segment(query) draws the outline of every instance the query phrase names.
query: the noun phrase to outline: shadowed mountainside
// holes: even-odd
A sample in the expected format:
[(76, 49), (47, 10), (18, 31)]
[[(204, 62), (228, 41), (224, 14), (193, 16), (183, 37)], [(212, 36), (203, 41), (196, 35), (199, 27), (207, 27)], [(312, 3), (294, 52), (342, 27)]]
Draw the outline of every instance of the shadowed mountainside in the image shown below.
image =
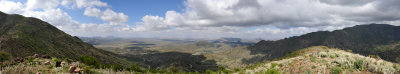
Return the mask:
[(25, 17), (20, 15), (13, 14), (9, 15), (2, 12), (0, 12), (0, 51), (4, 51), (10, 53), (14, 57), (24, 57), (35, 54), (41, 54), (59, 57), (60, 58), (64, 58), (77, 59), (82, 56), (93, 56), (99, 59), (102, 63), (113, 64), (128, 64), (128, 62), (124, 61), (115, 54), (108, 52), (103, 50), (97, 49), (91, 45), (84, 42), (79, 39), (79, 38), (71, 36), (67, 34), (46, 22), (40, 20), (36, 18), (29, 17)]
[[(312, 46), (317, 46), (321, 45), (335, 48), (339, 48), (345, 50), (352, 50), (352, 52), (358, 53), (364, 55), (375, 55), (382, 56), (383, 59), (390, 61), (395, 61), (394, 57), (400, 57), (400, 53), (396, 53), (399, 49), (388, 51), (383, 51), (379, 53), (371, 50), (377, 47), (390, 44), (395, 43), (400, 40), (400, 27), (386, 24), (370, 24), (366, 25), (358, 25), (353, 27), (345, 28), (341, 30), (336, 30), (331, 32), (327, 31), (322, 31), (309, 33), (304, 35), (291, 37), (276, 41), (261, 41), (254, 45), (248, 47), (248, 49), (252, 51), (252, 54), (266, 54), (266, 56), (261, 57), (257, 57), (250, 59), (243, 59), (249, 63), (253, 63), (262, 61), (266, 59), (270, 60), (281, 57), (294, 51), (304, 48)], [(386, 54), (390, 54), (392, 55), (384, 55)], [(384, 52), (385, 54), (380, 54)]]

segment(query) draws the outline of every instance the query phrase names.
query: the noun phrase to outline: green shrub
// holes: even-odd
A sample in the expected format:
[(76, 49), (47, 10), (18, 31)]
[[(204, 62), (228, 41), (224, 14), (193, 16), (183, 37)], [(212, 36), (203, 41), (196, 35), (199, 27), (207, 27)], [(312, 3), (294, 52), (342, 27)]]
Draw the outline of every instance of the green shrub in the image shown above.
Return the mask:
[(311, 68), (314, 69), (317, 67), (313, 65)]
[(222, 66), (219, 66), (218, 69), (220, 71), (226, 70), (226, 68)]
[(208, 74), (212, 74), (214, 71), (207, 69), (205, 73)]
[(112, 65), (111, 68), (115, 71), (122, 71), (123, 69), (123, 67), (119, 65)]
[(304, 74), (313, 74), (313, 72), (309, 69), (308, 68)]
[(276, 63), (271, 63), (271, 67), (269, 68), (274, 68), (279, 65)]
[(397, 57), (395, 60), (396, 63), (400, 63), (400, 57)]
[(134, 64), (133, 64), (126, 70), (137, 72), (144, 72), (142, 68), (141, 67)]
[(92, 70), (91, 70), (89, 66), (85, 66), (84, 68), (83, 66), (83, 72), (86, 74), (94, 74), (96, 73)]
[(98, 62), (97, 58), (90, 56), (83, 56), (78, 59), (85, 64), (89, 65), (90, 66), (94, 66), (92, 67), (98, 68), (99, 66), (99, 60)]
[(343, 70), (339, 67), (334, 67), (330, 69), (330, 73), (333, 74), (340, 74), (342, 71)]
[(364, 70), (364, 65), (363, 67), (364, 61), (362, 60), (356, 60), (358, 61), (354, 62), (354, 68), (361, 70)]
[(103, 69), (107, 69), (111, 68), (111, 65), (107, 64), (100, 64), (99, 68)]
[(369, 55), (367, 56), (373, 58), (377, 59), (381, 59), (379, 56), (375, 55)]
[(280, 74), (279, 70), (277, 69), (271, 68), (273, 69), (269, 69), (264, 73), (267, 74)]
[(35, 58), (29, 57), (27, 59), (27, 63), (32, 63), (34, 59)]
[(3, 62), (10, 59), (10, 54), (6, 52), (0, 52), (0, 62)]
[(333, 54), (335, 55), (330, 55), (330, 58), (334, 58), (338, 57), (338, 54)]
[(179, 68), (175, 67), (170, 67), (169, 70), (170, 71), (174, 73), (176, 73), (180, 71)]
[(397, 65), (393, 65), (393, 68), (397, 71), (399, 69)]
[(346, 52), (352, 52), (352, 50), (348, 49), (347, 48)]
[(310, 56), (310, 61), (313, 62), (315, 62), (317, 58), (318, 57), (313, 57), (315, 56), (311, 57)]
[(234, 71), (237, 72), (241, 71), (243, 69), (237, 68), (235, 68)]

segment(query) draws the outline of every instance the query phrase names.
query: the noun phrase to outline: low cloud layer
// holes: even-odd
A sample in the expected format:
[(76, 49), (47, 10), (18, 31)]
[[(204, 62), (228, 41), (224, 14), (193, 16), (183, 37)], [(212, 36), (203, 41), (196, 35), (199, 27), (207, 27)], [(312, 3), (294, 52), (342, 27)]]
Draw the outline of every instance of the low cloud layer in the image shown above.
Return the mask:
[[(230, 37), (253, 38), (276, 39), (322, 30), (334, 30), (356, 25), (360, 24), (377, 23), (383, 23), (387, 24), (400, 25), (400, 9), (399, 0), (184, 0), (185, 7), (184, 11), (166, 11), (164, 16), (147, 15), (142, 17), (142, 22), (133, 23), (129, 23), (129, 16), (121, 12), (116, 12), (112, 10), (111, 6), (106, 3), (99, 0), (48, 0), (44, 1), (40, 0), (29, 0), (24, 4), (20, 2), (1, 0), (0, 4), (5, 6), (0, 7), (0, 11), (15, 14), (21, 14), (26, 16), (37, 17), (50, 23), (72, 35), (85, 36), (112, 36), (135, 37), (150, 37), (173, 38), (209, 38)], [(71, 18), (65, 11), (60, 9), (60, 7), (71, 9), (80, 9), (84, 10), (83, 16), (94, 17), (105, 22), (101, 24), (85, 23), (80, 23)], [(33, 9), (43, 9), (43, 11), (36, 11)]]

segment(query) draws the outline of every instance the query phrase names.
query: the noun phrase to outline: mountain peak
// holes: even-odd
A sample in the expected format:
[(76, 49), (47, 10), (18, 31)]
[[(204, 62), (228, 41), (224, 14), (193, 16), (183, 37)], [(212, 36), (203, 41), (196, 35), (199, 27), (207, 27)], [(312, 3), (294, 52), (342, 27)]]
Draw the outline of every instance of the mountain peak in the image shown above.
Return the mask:
[(100, 61), (107, 63), (112, 63), (116, 64), (117, 62), (121, 63), (117, 55), (103, 50), (98, 49), (89, 44), (86, 43), (77, 38), (67, 34), (50, 24), (39, 19), (30, 17), (26, 17), (19, 15), (14, 14), (8, 15), (1, 12), (0, 15), (0, 51), (4, 51), (10, 53), (14, 57), (24, 57), (29, 56), (35, 54), (40, 54), (54, 56), (61, 58), (77, 59), (82, 56), (93, 56), (99, 58)]

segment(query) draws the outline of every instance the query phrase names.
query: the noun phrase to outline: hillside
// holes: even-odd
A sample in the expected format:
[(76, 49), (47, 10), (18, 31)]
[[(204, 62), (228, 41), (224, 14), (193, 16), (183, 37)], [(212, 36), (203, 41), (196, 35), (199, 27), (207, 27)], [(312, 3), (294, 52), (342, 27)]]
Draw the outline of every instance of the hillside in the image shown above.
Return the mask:
[(122, 60), (116, 55), (112, 53), (97, 49), (91, 45), (81, 41), (80, 39), (67, 34), (46, 22), (40, 20), (36, 18), (26, 17), (19, 15), (14, 14), (10, 15), (0, 12), (0, 51), (9, 52), (13, 58), (20, 57), (25, 57), (30, 55), (39, 54), (47, 55), (51, 56), (55, 56), (59, 58), (67, 58), (76, 60), (80, 57), (85, 56), (93, 56), (99, 59), (102, 63), (113, 64), (128, 64), (128, 62)]
[[(374, 48), (385, 45), (389, 45), (396, 42), (400, 40), (400, 27), (386, 24), (368, 24), (366, 25), (358, 25), (353, 27), (345, 28), (341, 30), (336, 30), (331, 32), (329, 31), (322, 31), (309, 33), (304, 35), (287, 38), (275, 41), (261, 41), (254, 45), (248, 47), (249, 50), (251, 50), (252, 54), (266, 54), (266, 56), (253, 58), (251, 59), (247, 59), (248, 63), (253, 63), (262, 61), (266, 59), (271, 60), (275, 58), (278, 58), (297, 50), (300, 49), (312, 46), (317, 46), (321, 45), (330, 47), (339, 48), (346, 50), (350, 49), (354, 52), (364, 55), (375, 55), (382, 56), (383, 59), (390, 61), (395, 61), (395, 57), (400, 57), (400, 55), (394, 55), (400, 53), (392, 52), (395, 50), (380, 52), (382, 53), (377, 53), (372, 51)], [(384, 55), (389, 54), (391, 55)]]
[(298, 50), (288, 55), (286, 55), (284, 59), (279, 60), (256, 64), (249, 66), (244, 69), (237, 69), (235, 73), (245, 73), (252, 74), (256, 73), (256, 74), (260, 73), (271, 74), (328, 74), (399, 74), (399, 64), (394, 63), (383, 60), (378, 58), (366, 57), (361, 55), (348, 52), (344, 51), (340, 49), (330, 48), (323, 46), (315, 46), (307, 48)]

